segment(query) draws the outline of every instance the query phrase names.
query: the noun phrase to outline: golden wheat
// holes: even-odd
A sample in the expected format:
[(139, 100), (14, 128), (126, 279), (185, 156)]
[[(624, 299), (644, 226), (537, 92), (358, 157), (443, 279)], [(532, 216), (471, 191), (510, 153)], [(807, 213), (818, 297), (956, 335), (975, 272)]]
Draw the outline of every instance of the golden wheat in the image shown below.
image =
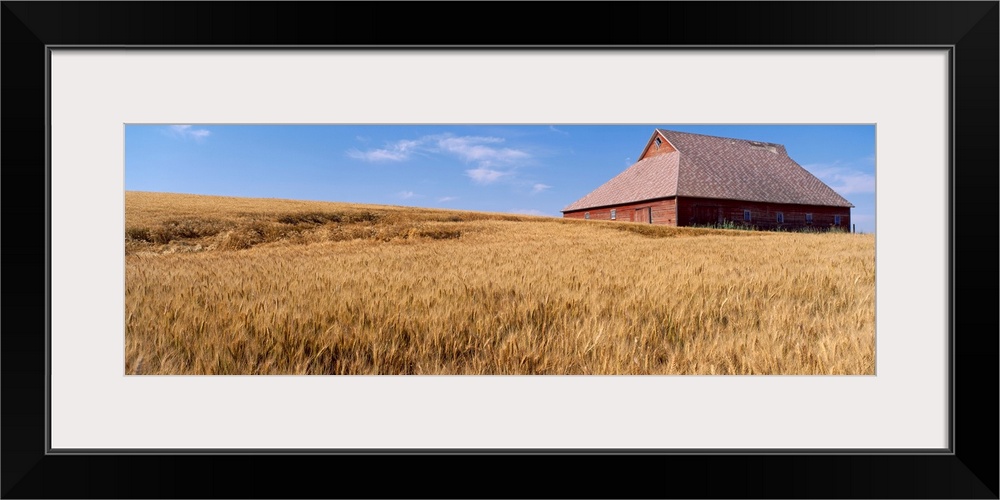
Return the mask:
[(126, 196), (126, 266), (125, 369), (128, 374), (874, 374), (874, 236), (850, 234), (795, 234), (657, 227), (646, 225), (381, 206), (128, 192)]

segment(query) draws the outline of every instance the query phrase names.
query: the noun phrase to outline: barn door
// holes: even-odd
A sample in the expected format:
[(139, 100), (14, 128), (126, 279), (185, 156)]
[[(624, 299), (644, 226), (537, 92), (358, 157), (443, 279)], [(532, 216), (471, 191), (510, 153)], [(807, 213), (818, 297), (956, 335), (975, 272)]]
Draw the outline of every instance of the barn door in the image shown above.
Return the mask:
[(651, 211), (651, 207), (644, 207), (635, 209), (635, 214), (634, 221), (642, 223), (652, 223)]

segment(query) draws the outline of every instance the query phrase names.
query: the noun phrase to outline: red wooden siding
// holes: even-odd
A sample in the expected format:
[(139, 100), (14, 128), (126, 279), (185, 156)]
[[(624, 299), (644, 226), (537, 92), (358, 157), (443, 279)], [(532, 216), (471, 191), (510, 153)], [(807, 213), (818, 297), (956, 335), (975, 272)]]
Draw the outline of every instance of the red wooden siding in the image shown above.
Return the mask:
[[(841, 216), (839, 227), (850, 231), (850, 208), (756, 202), (699, 198), (687, 198), (681, 197), (678, 202), (679, 225), (685, 226), (714, 224), (729, 221), (739, 224), (744, 224), (764, 229), (800, 229), (811, 227), (819, 229), (833, 226), (836, 214)], [(744, 221), (744, 210), (751, 210), (751, 221)], [(777, 223), (777, 212), (783, 213), (783, 223)], [(812, 223), (807, 223), (806, 214), (812, 214)]]
[(616, 210), (616, 221), (625, 222), (631, 222), (636, 221), (637, 215), (635, 211), (645, 209), (647, 214), (652, 213), (653, 224), (677, 225), (677, 217), (676, 202), (674, 198), (669, 198), (650, 201), (574, 211), (564, 213), (564, 218), (584, 219), (589, 211), (589, 220), (611, 220), (610, 213), (612, 208)]
[[(677, 226), (713, 225), (728, 222), (764, 229), (784, 229), (793, 230), (809, 228), (824, 229), (833, 226), (836, 214), (841, 216), (839, 227), (850, 231), (850, 208), (738, 201), (732, 200), (681, 197), (662, 199), (643, 202), (573, 211), (564, 213), (564, 218), (585, 219), (588, 212), (590, 220), (611, 220), (611, 209), (616, 211), (616, 222), (633, 222)], [(750, 221), (744, 221), (744, 210), (750, 210)], [(777, 215), (780, 211), (783, 216), (783, 223), (777, 223)], [(812, 223), (806, 222), (806, 214), (812, 214)], [(648, 214), (652, 214), (652, 222), (648, 221)]]

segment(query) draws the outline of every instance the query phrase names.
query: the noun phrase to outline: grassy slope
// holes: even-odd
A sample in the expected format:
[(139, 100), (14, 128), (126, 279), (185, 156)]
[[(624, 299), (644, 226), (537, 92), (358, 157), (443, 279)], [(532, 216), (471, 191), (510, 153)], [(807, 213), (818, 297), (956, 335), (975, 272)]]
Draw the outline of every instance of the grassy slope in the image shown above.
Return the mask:
[(874, 374), (874, 239), (872, 235), (756, 233), (396, 207), (128, 192), (126, 198), (126, 373), (335, 374), (706, 374)]

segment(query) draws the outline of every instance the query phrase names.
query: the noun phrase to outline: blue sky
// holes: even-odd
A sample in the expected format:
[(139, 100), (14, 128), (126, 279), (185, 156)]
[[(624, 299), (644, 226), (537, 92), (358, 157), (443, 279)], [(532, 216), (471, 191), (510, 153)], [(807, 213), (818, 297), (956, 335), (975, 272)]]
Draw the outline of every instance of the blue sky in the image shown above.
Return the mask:
[(874, 125), (720, 126), (655, 124), (640, 125), (127, 125), (125, 129), (125, 189), (130, 190), (362, 203), (560, 216), (560, 210), (610, 179), (635, 162), (655, 128), (784, 144), (789, 156), (854, 204), (851, 216), (859, 232), (875, 232), (875, 129)]

